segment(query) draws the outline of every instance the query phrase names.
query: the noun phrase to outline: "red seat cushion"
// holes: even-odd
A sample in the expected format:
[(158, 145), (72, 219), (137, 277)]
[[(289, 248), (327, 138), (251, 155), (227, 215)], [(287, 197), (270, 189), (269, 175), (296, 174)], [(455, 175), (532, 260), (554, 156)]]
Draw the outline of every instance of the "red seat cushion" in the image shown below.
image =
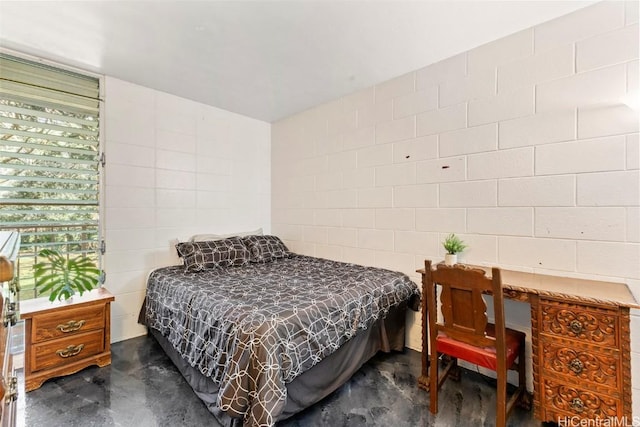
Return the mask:
[[(450, 338), (445, 333), (440, 332), (436, 340), (437, 347), (437, 351), (469, 362), (495, 371), (497, 368), (496, 349), (492, 347), (481, 348)], [(506, 339), (507, 369), (512, 366), (519, 353), (520, 346), (524, 345), (525, 333), (506, 328)], [(488, 324), (486, 330), (486, 334), (490, 336), (495, 336), (495, 324)]]

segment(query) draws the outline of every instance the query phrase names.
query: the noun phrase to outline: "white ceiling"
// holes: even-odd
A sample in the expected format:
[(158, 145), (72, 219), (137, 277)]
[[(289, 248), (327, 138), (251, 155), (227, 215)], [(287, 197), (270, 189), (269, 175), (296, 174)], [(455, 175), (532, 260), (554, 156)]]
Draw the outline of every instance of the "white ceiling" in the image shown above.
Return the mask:
[(594, 1), (257, 1), (71, 1), (0, 1), (0, 46), (96, 72), (270, 122), (438, 61), (477, 46), (589, 5)]

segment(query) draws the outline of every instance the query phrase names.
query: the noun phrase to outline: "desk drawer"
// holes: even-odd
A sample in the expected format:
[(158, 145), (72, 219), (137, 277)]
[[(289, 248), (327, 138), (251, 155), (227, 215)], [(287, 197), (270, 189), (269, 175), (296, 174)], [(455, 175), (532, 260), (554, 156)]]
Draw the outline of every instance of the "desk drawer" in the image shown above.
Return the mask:
[(90, 306), (75, 308), (70, 308), (66, 310), (58, 310), (54, 312), (34, 316), (32, 330), (32, 343), (37, 343), (52, 339), (59, 338), (98, 329), (104, 328), (105, 316), (105, 304), (94, 304)]
[(592, 420), (597, 418), (606, 419), (610, 419), (616, 417), (621, 417), (623, 413), (621, 400), (619, 398), (610, 396), (606, 394), (595, 393), (584, 388), (576, 387), (547, 379), (542, 382), (542, 397), (547, 410), (554, 413), (560, 412), (570, 417), (578, 417)]
[(619, 320), (617, 311), (599, 308), (547, 300), (540, 300), (541, 318), (541, 332), (565, 338), (575, 339), (585, 343), (614, 348), (619, 346), (618, 340)]
[(102, 329), (80, 334), (75, 334), (71, 336), (34, 345), (31, 354), (31, 370), (35, 372), (41, 370), (68, 364), (73, 362), (103, 352), (105, 347), (104, 330)]
[(563, 376), (569, 381), (575, 382), (583, 387), (587, 386), (592, 390), (605, 392), (618, 390), (621, 381), (620, 376), (620, 358), (618, 350), (610, 350), (605, 353), (594, 352), (587, 348), (582, 349), (568, 343), (549, 342), (543, 339), (539, 342), (542, 348), (542, 366), (545, 371), (544, 376), (548, 377)]

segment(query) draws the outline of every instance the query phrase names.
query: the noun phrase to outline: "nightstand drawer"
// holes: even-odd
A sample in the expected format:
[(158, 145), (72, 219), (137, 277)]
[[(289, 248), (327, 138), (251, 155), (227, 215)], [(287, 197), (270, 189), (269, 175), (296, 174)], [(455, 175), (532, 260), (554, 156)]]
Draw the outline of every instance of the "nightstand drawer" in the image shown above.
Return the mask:
[(618, 347), (619, 314), (615, 311), (580, 305), (545, 300), (540, 302), (541, 314), (541, 332), (564, 338), (575, 339), (587, 344), (594, 344), (614, 348)]
[(602, 352), (597, 352), (592, 348), (581, 348), (569, 342), (549, 342), (544, 338), (540, 342), (542, 349), (542, 366), (546, 378), (562, 376), (567, 380), (589, 389), (606, 393), (611, 391), (616, 392), (621, 385), (619, 351), (612, 349), (606, 349)]
[(67, 364), (103, 352), (105, 347), (104, 330), (96, 330), (59, 339), (33, 345), (31, 365), (34, 372)]
[(40, 315), (33, 318), (32, 335), (32, 343), (38, 343), (46, 340), (58, 338), (89, 331), (104, 328), (105, 316), (105, 304), (95, 304), (90, 306), (77, 308), (70, 308), (63, 311), (59, 310), (54, 312)]

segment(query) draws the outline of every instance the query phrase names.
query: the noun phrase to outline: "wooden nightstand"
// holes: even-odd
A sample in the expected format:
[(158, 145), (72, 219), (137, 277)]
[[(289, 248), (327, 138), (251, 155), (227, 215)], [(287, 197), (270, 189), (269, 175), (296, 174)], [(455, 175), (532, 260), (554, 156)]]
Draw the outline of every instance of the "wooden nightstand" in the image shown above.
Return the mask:
[(21, 318), (25, 320), (25, 391), (37, 389), (48, 379), (75, 373), (91, 365), (106, 366), (111, 363), (110, 340), (110, 304), (115, 298), (106, 288), (97, 288), (80, 296), (76, 295), (69, 301), (51, 303), (46, 297), (21, 302), (20, 309)]

